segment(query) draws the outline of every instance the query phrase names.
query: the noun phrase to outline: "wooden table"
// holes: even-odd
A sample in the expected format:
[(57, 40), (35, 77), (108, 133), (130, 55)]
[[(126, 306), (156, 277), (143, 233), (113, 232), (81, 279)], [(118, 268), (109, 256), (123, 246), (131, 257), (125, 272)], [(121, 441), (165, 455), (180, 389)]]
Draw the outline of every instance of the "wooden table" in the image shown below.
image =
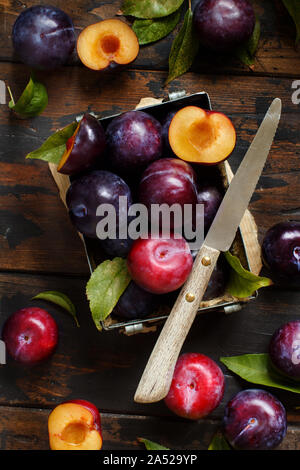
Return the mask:
[[(105, 75), (88, 70), (77, 62), (52, 73), (38, 73), (39, 78), (46, 84), (49, 95), (49, 105), (39, 118), (19, 120), (10, 113), (6, 105), (0, 105), (1, 166), (0, 177), (0, 247), (1, 327), (8, 316), (18, 309), (33, 304), (31, 297), (43, 290), (59, 290), (65, 292), (76, 304), (81, 327), (77, 328), (70, 317), (58, 309), (42, 302), (36, 303), (53, 314), (59, 326), (60, 340), (58, 349), (50, 362), (33, 368), (25, 368), (11, 361), (0, 367), (0, 449), (48, 449), (47, 418), (51, 409), (62, 401), (73, 398), (84, 398), (95, 403), (101, 411), (103, 422), (104, 449), (139, 449), (138, 436), (146, 437), (174, 449), (206, 449), (214, 432), (219, 428), (226, 402), (239, 390), (251, 386), (224, 370), (226, 377), (226, 391), (221, 406), (206, 419), (193, 423), (171, 415), (163, 402), (151, 405), (135, 404), (132, 397), (158, 333), (141, 334), (129, 337), (115, 332), (98, 333), (92, 321), (85, 295), (85, 285), (88, 278), (88, 268), (81, 242), (70, 222), (46, 164), (39, 161), (24, 161), (26, 153), (38, 147), (54, 130), (69, 123), (79, 114), (88, 109), (104, 116), (134, 108), (142, 96), (166, 97), (169, 92), (185, 89), (189, 93), (205, 90), (209, 93), (214, 108), (230, 115), (237, 129), (238, 143), (230, 162), (235, 170), (241, 160), (272, 98), (279, 96), (283, 101), (283, 115), (273, 148), (251, 204), (261, 237), (272, 224), (290, 218), (299, 220), (300, 210), (300, 106), (292, 103), (292, 82), (300, 78), (300, 56), (294, 45), (294, 24), (278, 0), (257, 1), (253, 2), (262, 20), (262, 38), (253, 73), (234, 60), (201, 52), (192, 71), (164, 88), (168, 56), (172, 35), (152, 46), (143, 48), (134, 64), (121, 74)], [(266, 352), (271, 333), (283, 323), (300, 317), (300, 293), (277, 288), (262, 289), (257, 300), (250, 303), (240, 312), (226, 316), (222, 313), (206, 313), (197, 319), (184, 346), (183, 351), (202, 352), (217, 360), (222, 355)], [(22, 91), (29, 77), (29, 70), (17, 61), (11, 46), (11, 33), (13, 22), (26, 5), (10, 0), (0, 0), (1, 25), (0, 38), (1, 79), (10, 85), (16, 97)], [(87, 2), (54, 0), (53, 3), (71, 15), (78, 31), (89, 24), (114, 16), (120, 6), (121, 1)], [(273, 389), (273, 393), (282, 400), (288, 411), (289, 429), (281, 449), (300, 449), (300, 414), (294, 409), (299, 403), (299, 396)], [(26, 6), (49, 2), (27, 0)]]

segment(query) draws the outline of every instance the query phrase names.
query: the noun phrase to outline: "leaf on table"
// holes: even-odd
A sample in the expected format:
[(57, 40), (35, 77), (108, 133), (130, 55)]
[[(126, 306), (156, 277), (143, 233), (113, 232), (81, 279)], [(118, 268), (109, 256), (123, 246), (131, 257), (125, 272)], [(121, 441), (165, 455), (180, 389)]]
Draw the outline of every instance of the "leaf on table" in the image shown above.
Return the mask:
[(198, 51), (199, 45), (199, 41), (195, 33), (193, 22), (193, 14), (190, 8), (185, 14), (183, 26), (173, 41), (169, 58), (169, 74), (165, 84), (167, 84), (179, 76), (188, 71), (191, 66)]
[(175, 28), (178, 23), (180, 19), (180, 10), (178, 10), (167, 17), (151, 19), (136, 19), (133, 24), (132, 28), (138, 38), (139, 44), (142, 45), (148, 44), (159, 40), (163, 38), (169, 34)]
[(147, 450), (170, 450), (170, 449), (154, 442), (150, 440), (143, 438), (137, 438), (138, 442), (143, 443), (145, 446)]
[(236, 53), (237, 57), (239, 58), (242, 63), (251, 68), (253, 68), (255, 55), (257, 50), (260, 38), (260, 33), (261, 31), (260, 22), (257, 16), (255, 26), (251, 37), (246, 43), (237, 48)]
[(262, 287), (266, 287), (272, 285), (272, 280), (268, 278), (264, 277), (258, 276), (247, 270), (241, 265), (240, 259), (229, 252), (225, 252), (225, 257), (231, 268), (230, 270), (229, 279), (226, 289), (227, 292), (233, 296), (239, 298), (245, 298), (253, 295), (255, 291)]
[(298, 0), (282, 0), (289, 13), (295, 22), (297, 34), (296, 37), (296, 44), (299, 42), (300, 38), (300, 1)]
[(300, 393), (300, 384), (296, 384), (288, 381), (273, 369), (268, 354), (247, 354), (238, 356), (226, 357), (221, 357), (220, 360), (227, 368), (245, 380), (249, 382), (269, 387), (272, 387), (286, 390), (295, 393)]
[(221, 432), (217, 432), (213, 437), (211, 442), (208, 448), (208, 450), (218, 451), (219, 450), (231, 450), (231, 449), (227, 441)]
[(139, 18), (150, 19), (164, 17), (169, 15), (173, 13), (180, 8), (184, 0), (124, 0), (122, 4), (121, 9), (123, 15), (133, 16)]
[(74, 319), (78, 327), (80, 326), (77, 318), (75, 306), (74, 305), (68, 296), (60, 292), (56, 291), (45, 291), (38, 294), (32, 298), (32, 300), (39, 299), (51, 302), (59, 306), (71, 314), (71, 315)]
[(74, 133), (78, 124), (76, 121), (63, 128), (59, 130), (53, 134), (44, 142), (40, 148), (29, 153), (26, 158), (34, 159), (38, 159), (53, 163), (58, 164), (66, 148), (66, 142)]
[(15, 104), (15, 102), (9, 87), (8, 88), (11, 98), (9, 104), (9, 108), (13, 110), (17, 114), (21, 117), (26, 118), (34, 117), (38, 115), (44, 110), (48, 103), (48, 97), (46, 87), (41, 83), (35, 80), (32, 75), (27, 85), (19, 99)]
[(115, 258), (112, 260), (107, 260), (101, 263), (93, 272), (87, 284), (86, 289), (87, 298), (88, 298), (93, 319), (98, 330), (101, 330), (101, 321), (108, 317), (117, 303), (120, 297), (127, 287), (131, 279), (127, 267), (127, 263), (125, 259), (121, 258)]

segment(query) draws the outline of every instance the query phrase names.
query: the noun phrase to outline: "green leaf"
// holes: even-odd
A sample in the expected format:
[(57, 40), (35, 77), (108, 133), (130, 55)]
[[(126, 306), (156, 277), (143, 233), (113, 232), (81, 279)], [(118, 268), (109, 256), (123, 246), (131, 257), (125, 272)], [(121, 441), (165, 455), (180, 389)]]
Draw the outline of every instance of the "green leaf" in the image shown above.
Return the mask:
[(183, 26), (174, 40), (172, 45), (170, 54), (169, 59), (169, 74), (167, 79), (166, 84), (170, 83), (172, 80), (186, 72), (191, 66), (196, 55), (198, 51), (199, 46), (199, 42), (194, 30), (193, 19), (193, 14), (190, 8), (185, 14)]
[(299, 42), (300, 38), (300, 4), (299, 0), (282, 0), (289, 13), (293, 19), (295, 23), (297, 32), (296, 40), (296, 44)]
[(147, 450), (170, 450), (170, 449), (154, 442), (150, 440), (143, 438), (137, 438), (138, 441), (144, 444)]
[(208, 448), (208, 450), (218, 451), (219, 450), (231, 450), (231, 449), (225, 438), (221, 432), (217, 432), (213, 437), (211, 442)]
[(74, 305), (68, 296), (60, 292), (56, 291), (45, 291), (38, 294), (32, 298), (32, 300), (37, 299), (41, 299), (55, 304), (59, 306), (71, 314), (75, 321), (77, 326), (79, 327), (80, 326), (77, 318), (75, 306)]
[(108, 317), (117, 303), (120, 297), (128, 285), (131, 279), (127, 269), (127, 263), (125, 259), (121, 258), (115, 258), (112, 260), (107, 260), (100, 264), (93, 272), (86, 286), (86, 292), (90, 305), (92, 316), (97, 328), (101, 331), (101, 321)]
[(244, 268), (241, 264), (240, 260), (229, 252), (225, 252), (225, 257), (227, 261), (231, 267), (229, 279), (227, 286), (226, 291), (233, 296), (239, 298), (245, 298), (251, 296), (254, 292), (260, 288), (272, 285), (271, 279), (265, 277), (261, 277), (254, 274)]
[(150, 19), (164, 17), (169, 15), (173, 13), (180, 8), (184, 0), (124, 0), (121, 7), (122, 14), (141, 18)]
[(249, 382), (269, 387), (272, 387), (286, 390), (291, 392), (300, 394), (300, 384), (296, 385), (295, 383), (290, 382), (273, 369), (268, 354), (246, 354), (244, 355), (229, 357), (221, 357), (220, 360), (227, 368), (238, 375), (243, 379)]
[(19, 100), (15, 104), (10, 88), (8, 87), (9, 92), (11, 97), (11, 101), (9, 103), (9, 108), (16, 112), (20, 117), (27, 118), (33, 117), (38, 115), (44, 110), (48, 103), (48, 97), (46, 87), (41, 83), (34, 80), (33, 76), (31, 76), (29, 81)]
[(154, 19), (136, 19), (133, 24), (132, 29), (136, 33), (140, 45), (143, 45), (157, 41), (168, 35), (175, 27), (178, 23), (180, 19), (180, 12), (179, 10), (166, 17)]
[(74, 133), (78, 124), (77, 122), (74, 122), (69, 125), (53, 134), (43, 143), (41, 147), (36, 150), (29, 153), (26, 157), (32, 159), (38, 159), (53, 163), (58, 164), (66, 148), (66, 142)]
[(236, 56), (240, 59), (242, 63), (250, 67), (251, 68), (254, 64), (254, 58), (258, 47), (260, 36), (261, 29), (260, 26), (260, 22), (258, 18), (257, 16), (255, 26), (251, 37), (246, 43), (241, 45), (236, 51)]

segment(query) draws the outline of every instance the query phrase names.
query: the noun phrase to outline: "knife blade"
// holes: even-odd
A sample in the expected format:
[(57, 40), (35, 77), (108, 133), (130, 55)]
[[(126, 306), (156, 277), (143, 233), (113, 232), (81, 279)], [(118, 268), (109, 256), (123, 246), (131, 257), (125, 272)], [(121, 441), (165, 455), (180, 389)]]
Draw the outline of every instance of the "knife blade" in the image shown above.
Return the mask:
[(156, 343), (147, 364), (136, 391), (134, 401), (141, 403), (149, 403), (158, 401), (164, 398), (169, 391), (176, 362), (182, 346), (195, 317), (213, 270), (221, 251), (228, 251), (235, 237), (237, 229), (251, 198), (263, 169), (272, 144), (281, 115), (281, 99), (275, 98), (265, 116), (250, 146), (228, 188), (214, 220), (194, 262), (192, 272), (181, 290)]

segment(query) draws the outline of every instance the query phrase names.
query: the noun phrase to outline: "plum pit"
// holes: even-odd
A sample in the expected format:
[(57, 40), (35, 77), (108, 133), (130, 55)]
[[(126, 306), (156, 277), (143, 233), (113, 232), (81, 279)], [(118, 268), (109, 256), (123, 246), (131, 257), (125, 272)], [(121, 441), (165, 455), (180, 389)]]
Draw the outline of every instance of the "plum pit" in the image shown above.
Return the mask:
[(88, 427), (85, 423), (79, 422), (72, 422), (74, 423), (69, 423), (63, 430), (61, 434), (62, 441), (63, 440), (67, 442), (67, 443), (76, 445), (81, 444), (85, 440), (87, 432), (88, 432)]
[(114, 55), (119, 50), (120, 46), (120, 42), (119, 38), (113, 35), (106, 35), (100, 39), (100, 46), (102, 51), (106, 54), (110, 55)]

